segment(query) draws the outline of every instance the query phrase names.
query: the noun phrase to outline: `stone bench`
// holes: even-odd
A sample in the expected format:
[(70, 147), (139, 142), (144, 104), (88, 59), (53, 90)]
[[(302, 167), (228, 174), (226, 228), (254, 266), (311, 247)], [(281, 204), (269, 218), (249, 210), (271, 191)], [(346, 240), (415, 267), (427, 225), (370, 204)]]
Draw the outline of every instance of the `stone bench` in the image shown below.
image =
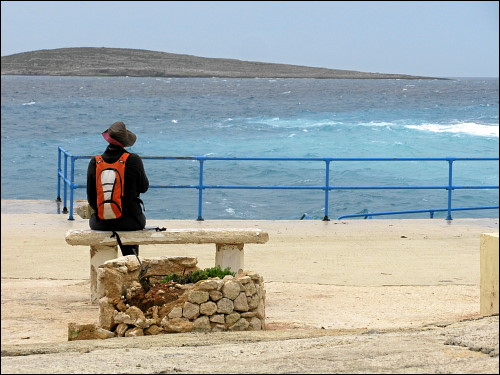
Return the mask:
[[(191, 244), (206, 244), (211, 243), (215, 244), (215, 266), (219, 266), (223, 269), (229, 267), (233, 272), (237, 272), (244, 267), (244, 244), (249, 243), (262, 244), (267, 242), (269, 238), (268, 233), (261, 230), (252, 228), (248, 229), (209, 228), (199, 229), (167, 229), (163, 231), (156, 231), (152, 229), (147, 229), (136, 231), (117, 231), (123, 245)], [(92, 302), (97, 302), (97, 268), (105, 262), (118, 257), (118, 244), (116, 238), (111, 237), (113, 232), (90, 230), (69, 230), (66, 234), (66, 243), (75, 246), (90, 246), (90, 264), (91, 298)]]

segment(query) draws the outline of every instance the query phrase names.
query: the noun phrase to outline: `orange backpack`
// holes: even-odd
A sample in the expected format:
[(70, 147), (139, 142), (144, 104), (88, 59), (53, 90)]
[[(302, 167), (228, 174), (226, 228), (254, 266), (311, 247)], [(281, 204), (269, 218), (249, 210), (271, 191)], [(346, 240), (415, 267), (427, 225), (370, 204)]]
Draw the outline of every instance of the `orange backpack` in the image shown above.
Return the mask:
[(130, 154), (126, 152), (114, 163), (106, 163), (103, 159), (101, 155), (96, 156), (96, 177), (97, 199), (98, 217), (103, 220), (116, 219), (122, 216), (122, 199), (124, 195), (125, 169), (125, 163)]

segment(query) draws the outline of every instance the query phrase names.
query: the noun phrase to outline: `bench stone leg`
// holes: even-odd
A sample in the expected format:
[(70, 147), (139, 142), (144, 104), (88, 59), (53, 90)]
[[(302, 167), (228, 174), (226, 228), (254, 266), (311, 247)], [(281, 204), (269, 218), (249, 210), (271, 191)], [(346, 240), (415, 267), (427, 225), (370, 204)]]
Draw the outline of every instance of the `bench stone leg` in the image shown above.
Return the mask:
[(106, 246), (101, 245), (97, 246), (90, 246), (90, 270), (91, 292), (91, 302), (94, 304), (98, 303), (97, 276), (97, 270), (100, 265), (109, 260), (117, 258), (118, 254), (118, 250), (117, 246)]
[(244, 244), (216, 244), (216, 249), (215, 266), (219, 265), (223, 270), (228, 267), (230, 268), (232, 272), (238, 272), (240, 269), (243, 270), (244, 264)]

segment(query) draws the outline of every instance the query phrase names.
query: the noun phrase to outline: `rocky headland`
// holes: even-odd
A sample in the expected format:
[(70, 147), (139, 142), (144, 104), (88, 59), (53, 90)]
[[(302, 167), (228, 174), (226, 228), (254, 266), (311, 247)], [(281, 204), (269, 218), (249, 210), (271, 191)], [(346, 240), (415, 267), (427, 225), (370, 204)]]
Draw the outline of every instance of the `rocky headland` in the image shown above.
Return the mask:
[(416, 76), (400, 74), (371, 73), (349, 70), (329, 69), (325, 68), (238, 60), (234, 59), (197, 57), (196, 56), (138, 49), (85, 47), (71, 48), (48, 49), (19, 53), (1, 57), (1, 75), (73, 76), (119, 76), (142, 77), (209, 78), (215, 77), (222, 78), (306, 78), (329, 79), (443, 79), (445, 78)]

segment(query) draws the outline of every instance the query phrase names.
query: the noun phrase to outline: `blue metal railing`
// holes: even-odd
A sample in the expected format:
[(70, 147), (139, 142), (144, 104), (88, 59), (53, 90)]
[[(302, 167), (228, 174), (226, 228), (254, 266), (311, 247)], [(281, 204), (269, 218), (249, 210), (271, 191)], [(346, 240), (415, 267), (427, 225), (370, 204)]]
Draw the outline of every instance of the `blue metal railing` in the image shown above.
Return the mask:
[[(498, 161), (500, 158), (462, 158), (458, 157), (436, 158), (333, 158), (327, 157), (323, 158), (301, 157), (296, 158), (282, 157), (212, 157), (204, 156), (182, 157), (154, 156), (141, 156), (142, 159), (166, 160), (195, 160), (199, 162), (199, 171), (198, 184), (192, 185), (150, 185), (150, 188), (185, 188), (198, 190), (198, 215), (197, 220), (204, 220), (202, 214), (202, 198), (204, 189), (263, 189), (320, 190), (324, 191), (324, 221), (329, 221), (329, 192), (333, 190), (385, 189), (438, 189), (447, 190), (447, 208), (435, 208), (422, 210), (393, 211), (370, 213), (363, 213), (341, 216), (337, 219), (352, 217), (363, 217), (368, 218), (373, 216), (429, 212), (432, 219), (435, 212), (447, 211), (446, 220), (452, 220), (451, 211), (497, 209), (500, 206), (487, 206), (452, 208), (452, 191), (463, 189), (498, 189), (498, 186), (458, 186), (452, 184), (453, 170), (453, 162), (458, 161)], [(204, 162), (213, 160), (226, 161), (316, 161), (325, 163), (325, 184), (321, 186), (277, 186), (255, 185), (207, 185), (203, 183), (204, 171)], [(446, 161), (448, 165), (448, 184), (440, 186), (335, 186), (330, 183), (330, 162), (346, 162), (348, 161)], [(58, 146), (58, 168), (57, 201), (61, 203), (61, 179), (63, 183), (64, 206), (62, 213), (69, 213), (69, 220), (74, 220), (73, 214), (74, 192), (77, 188), (85, 188), (87, 185), (79, 185), (74, 183), (75, 173), (75, 162), (79, 159), (89, 159), (93, 156), (74, 156), (60, 146)], [(67, 208), (67, 191), (69, 187), (69, 212)], [(68, 158), (70, 162), (70, 174), (68, 177)], [(62, 165), (64, 156), (64, 169)]]

